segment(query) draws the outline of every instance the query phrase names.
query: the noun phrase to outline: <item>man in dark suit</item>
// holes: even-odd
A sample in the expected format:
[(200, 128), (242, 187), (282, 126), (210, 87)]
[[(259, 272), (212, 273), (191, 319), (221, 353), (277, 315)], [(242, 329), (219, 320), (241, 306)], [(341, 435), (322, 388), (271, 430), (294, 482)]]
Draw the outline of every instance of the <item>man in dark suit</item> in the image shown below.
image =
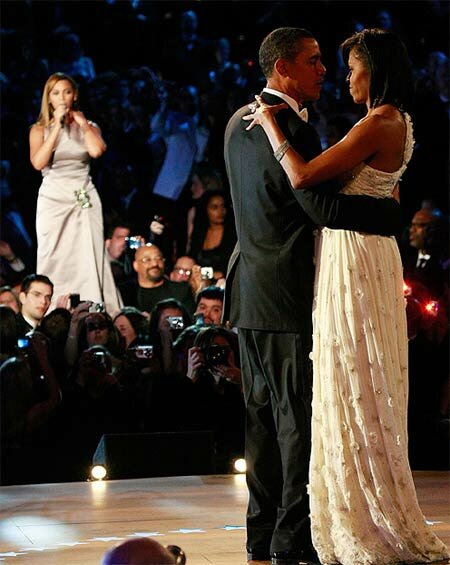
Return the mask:
[[(243, 383), (247, 414), (246, 438), (247, 481), (249, 492), (247, 519), (247, 559), (250, 564), (272, 559), (273, 565), (286, 565), (317, 562), (311, 542), (307, 488), (310, 451), (310, 433), (312, 378), (309, 354), (312, 348), (312, 307), (314, 272), (313, 257), (314, 251), (313, 232), (317, 225), (388, 235), (401, 230), (400, 207), (395, 200), (339, 195), (335, 187), (317, 187), (313, 190), (294, 191), (273, 153), (262, 128), (245, 131), (247, 124), (241, 118), (250, 111), (244, 106), (231, 117), (225, 133), (225, 160), (231, 188), (238, 239), (238, 243), (228, 266), (224, 319), (238, 328)], [(290, 144), (309, 161), (321, 151), (320, 140), (314, 128), (302, 119), (299, 109), (304, 102), (318, 100), (325, 73), (318, 43), (308, 31), (297, 28), (280, 28), (270, 33), (262, 42), (259, 53), (259, 63), (268, 83), (261, 96), (267, 104), (288, 103), (289, 109), (277, 113), (277, 119)]]
[(411, 284), (419, 283), (427, 290), (428, 298), (438, 300), (443, 297), (448, 285), (448, 219), (438, 210), (434, 211), (423, 207), (414, 214), (408, 232), (408, 245), (404, 242), (402, 257), (404, 268), (404, 276), (406, 281)]
[(49, 309), (53, 293), (53, 283), (47, 276), (35, 273), (26, 276), (22, 281), (19, 297), (21, 305), (21, 311), (16, 315), (18, 334), (19, 337), (23, 337), (27, 333), (36, 329)]

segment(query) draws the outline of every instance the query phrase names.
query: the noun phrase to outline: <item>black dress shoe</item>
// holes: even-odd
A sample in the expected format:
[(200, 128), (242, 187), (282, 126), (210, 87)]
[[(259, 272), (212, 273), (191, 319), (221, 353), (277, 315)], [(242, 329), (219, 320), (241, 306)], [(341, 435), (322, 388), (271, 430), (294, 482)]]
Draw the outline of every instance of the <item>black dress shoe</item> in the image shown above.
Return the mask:
[(269, 551), (255, 550), (247, 550), (247, 561), (270, 561), (271, 557)]
[(299, 565), (301, 557), (299, 553), (295, 553), (291, 551), (280, 551), (271, 553), (271, 561), (272, 565)]
[(313, 548), (299, 552), (286, 551), (274, 552), (272, 554), (272, 565), (320, 565), (320, 562), (314, 549)]

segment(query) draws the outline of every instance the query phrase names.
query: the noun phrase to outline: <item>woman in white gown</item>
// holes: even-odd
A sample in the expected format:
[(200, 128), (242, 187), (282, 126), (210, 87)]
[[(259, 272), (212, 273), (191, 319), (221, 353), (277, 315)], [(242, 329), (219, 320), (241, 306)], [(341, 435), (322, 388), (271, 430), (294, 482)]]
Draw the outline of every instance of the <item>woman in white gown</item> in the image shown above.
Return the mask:
[[(428, 563), (449, 557), (448, 550), (432, 531), (420, 510), (408, 459), (407, 414), (408, 386), (406, 309), (403, 294), (402, 264), (395, 238), (324, 228), (321, 233), (316, 262), (315, 297), (313, 313), (313, 393), (312, 448), (309, 484), (313, 542), (322, 564), (375, 565), (405, 563)], [(262, 126), (294, 189), (304, 189), (331, 178), (341, 179), (343, 193), (363, 194), (381, 198), (398, 194), (398, 183), (412, 154), (413, 136), (411, 119), (404, 110), (411, 86), (409, 58), (403, 44), (397, 36), (384, 30), (364, 30), (346, 40), (342, 46), (350, 71), (348, 77), (351, 95), (356, 103), (366, 105), (367, 113), (342, 140), (308, 163), (292, 149), (277, 125), (273, 114), (287, 105), (267, 106), (259, 96), (256, 112), (244, 118), (252, 121), (248, 127)]]
[(61, 296), (73, 293), (79, 293), (82, 300), (89, 300), (97, 303), (103, 302), (107, 311), (113, 315), (123, 304), (114, 282), (109, 262), (104, 251), (103, 219), (101, 202), (90, 175), (90, 159), (100, 157), (106, 149), (100, 130), (96, 124), (87, 120), (81, 111), (77, 109), (78, 88), (74, 80), (66, 74), (56, 73), (49, 77), (44, 88), (39, 118), (30, 130), (30, 159), (34, 168), (42, 172), (43, 180), (39, 190), (36, 219), (37, 241), (37, 271), (48, 276), (54, 285), (54, 302)]

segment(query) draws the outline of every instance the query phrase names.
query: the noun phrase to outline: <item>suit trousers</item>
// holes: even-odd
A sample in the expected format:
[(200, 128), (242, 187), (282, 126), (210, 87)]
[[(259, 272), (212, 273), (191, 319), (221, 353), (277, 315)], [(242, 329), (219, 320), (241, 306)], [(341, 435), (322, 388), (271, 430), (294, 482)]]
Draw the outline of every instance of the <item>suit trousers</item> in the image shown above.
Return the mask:
[(245, 453), (247, 465), (247, 484), (249, 492), (249, 500), (247, 512), (247, 550), (250, 554), (263, 555), (280, 551), (298, 552), (311, 545), (309, 502), (307, 491), (311, 438), (312, 368), (309, 356), (311, 349), (311, 336), (294, 333), (273, 332), (238, 328), (244, 394), (246, 406), (246, 434)]

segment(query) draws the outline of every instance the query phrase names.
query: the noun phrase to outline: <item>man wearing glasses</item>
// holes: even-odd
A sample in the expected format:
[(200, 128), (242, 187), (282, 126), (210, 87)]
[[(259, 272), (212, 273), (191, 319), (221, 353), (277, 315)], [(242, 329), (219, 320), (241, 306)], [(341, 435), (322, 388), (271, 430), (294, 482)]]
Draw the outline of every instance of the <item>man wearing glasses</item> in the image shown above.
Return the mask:
[(119, 286), (125, 306), (135, 306), (143, 312), (149, 313), (157, 302), (169, 298), (174, 298), (180, 301), (192, 316), (195, 309), (195, 305), (194, 296), (189, 283), (185, 281), (177, 282), (169, 279), (165, 274), (165, 261), (161, 251), (156, 245), (149, 243), (136, 249), (133, 267), (137, 275), (137, 281), (131, 281)]

